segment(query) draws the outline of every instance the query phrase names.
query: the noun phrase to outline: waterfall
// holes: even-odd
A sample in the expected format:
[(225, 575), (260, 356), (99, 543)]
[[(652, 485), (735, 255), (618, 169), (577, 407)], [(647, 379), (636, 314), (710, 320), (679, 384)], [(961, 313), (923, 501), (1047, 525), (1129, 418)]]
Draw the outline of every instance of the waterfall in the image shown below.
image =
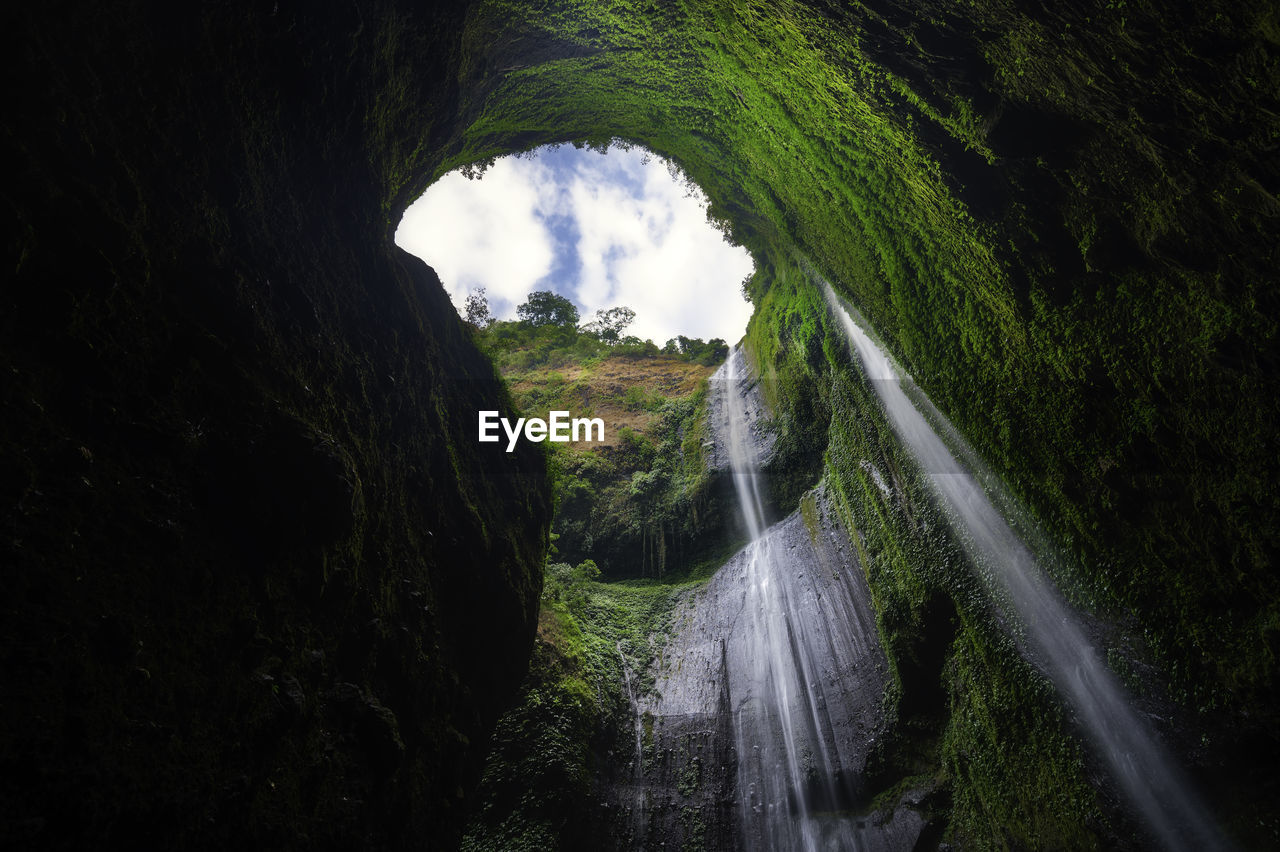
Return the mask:
[[(746, 659), (750, 661), (748, 703), (735, 709), (735, 736), (742, 824), (748, 848), (818, 850), (819, 831), (814, 818), (819, 807), (829, 808), (850, 797), (837, 788), (838, 773), (823, 733), (822, 709), (809, 686), (814, 682), (806, 638), (804, 613), (797, 611), (779, 574), (782, 570), (766, 527), (758, 462), (749, 431), (745, 395), (737, 387), (742, 353), (735, 348), (726, 362), (724, 404), (730, 465), (741, 514), (751, 539), (745, 552), (746, 578)], [(839, 848), (853, 848), (851, 832), (842, 839)]]
[(843, 607), (850, 600), (866, 605), (867, 596), (825, 586), (828, 582), (853, 583), (850, 572), (859, 570), (850, 550), (815, 565), (793, 522), (766, 526), (756, 437), (751, 434), (745, 387), (750, 381), (742, 351), (734, 348), (722, 372), (723, 424), (740, 511), (752, 540), (740, 555), (742, 577), (732, 706), (742, 847), (747, 849), (830, 850), (910, 848), (923, 823), (915, 813), (900, 814), (896, 826), (869, 829), (855, 814), (856, 786), (874, 734), (866, 727), (848, 725), (846, 716), (861, 702), (878, 701), (885, 681), (860, 673), (876, 641), (870, 608)]
[[(1032, 661), (1040, 666), (1079, 717), (1083, 727), (1129, 801), (1144, 820), (1162, 848), (1172, 850), (1219, 849), (1227, 845), (1208, 812), (1085, 635), (1079, 620), (1039, 567), (1036, 558), (977, 479), (993, 482), (975, 453), (916, 387), (910, 398), (893, 364), (851, 315), (827, 282), (823, 282), (828, 302), (886, 412), (892, 428), (921, 467), (941, 508), (979, 570), (990, 592), (1021, 625)], [(997, 500), (1008, 507), (1013, 502), (1010, 494), (997, 490)], [(941, 430), (966, 464), (961, 464), (940, 436)]]
[(644, 752), (643, 747), (643, 726), (642, 713), (633, 681), (629, 662), (623, 650), (622, 640), (615, 642), (615, 649), (619, 657), (629, 705), (631, 709), (634, 735), (634, 747), (629, 781), (630, 795), (628, 803), (633, 821), (631, 828), (633, 832), (640, 832), (643, 828), (639, 821), (645, 812), (645, 788), (643, 782)]
[(640, 777), (615, 777), (613, 798), (628, 832), (618, 845), (634, 849), (685, 848), (906, 852), (914, 848), (927, 824), (922, 802), (932, 787), (915, 787), (867, 814), (864, 775), (869, 755), (886, 728), (883, 699), (892, 677), (877, 631), (873, 605), (854, 544), (821, 485), (805, 497), (806, 508), (768, 526), (760, 464), (772, 446), (763, 407), (741, 350), (736, 348), (712, 379), (713, 466), (731, 475), (750, 541), (703, 586), (692, 589), (674, 606), (671, 631), (655, 664), (654, 689), (635, 695), (636, 713), (645, 716), (644, 766)]

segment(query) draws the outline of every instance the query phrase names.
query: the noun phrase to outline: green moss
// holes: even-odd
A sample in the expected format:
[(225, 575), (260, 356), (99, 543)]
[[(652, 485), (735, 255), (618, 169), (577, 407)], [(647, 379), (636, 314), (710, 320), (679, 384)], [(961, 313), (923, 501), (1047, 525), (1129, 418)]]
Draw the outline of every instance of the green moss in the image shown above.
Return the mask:
[(953, 795), (949, 831), (969, 848), (990, 849), (1046, 848), (1057, 849), (1095, 849), (1110, 846), (1095, 790), (1088, 783), (1081, 747), (1067, 725), (1052, 686), (1007, 644), (992, 640), (989, 625), (965, 628), (949, 658), (947, 676), (950, 692), (948, 720), (942, 744), (942, 764)]
[[(817, 477), (821, 452), (850, 521), (862, 535), (887, 644), (904, 660), (921, 627), (920, 615), (937, 593), (956, 601), (962, 620), (974, 618), (981, 599), (953, 546), (940, 543), (924, 497), (854, 379), (842, 384), (837, 338), (815, 327), (823, 313), (817, 291), (801, 282), (775, 288), (795, 275), (797, 252), (858, 305), (893, 354), (1030, 508), (1058, 544), (1055, 578), (1075, 603), (1105, 615), (1130, 614), (1143, 624), (1145, 649), (1180, 704), (1207, 719), (1224, 708), (1238, 722), (1266, 731), (1275, 720), (1277, 585), (1267, 566), (1277, 540), (1274, 455), (1266, 447), (1277, 412), (1269, 367), (1277, 310), (1269, 260), (1256, 247), (1274, 243), (1274, 212), (1261, 175), (1274, 176), (1275, 111), (1265, 106), (1280, 80), (1276, 58), (1261, 45), (1275, 20), (1262, 3), (1209, 4), (1175, 12), (1124, 3), (1101, 10), (1030, 10), (999, 3), (834, 9), (798, 3), (624, 4), (568, 4), (552, 14), (498, 2), (472, 21), (471, 37), (514, 61), (502, 75), (473, 64), (470, 124), (459, 134), (458, 162), (546, 141), (627, 139), (671, 157), (698, 183), (763, 270), (751, 287), (759, 312), (746, 341), (786, 441), (774, 498), (790, 506)], [(894, 486), (893, 505), (882, 499), (864, 461)]]
[[(706, 570), (691, 572), (692, 579), (664, 583), (654, 581), (600, 582), (590, 579), (591, 567), (562, 564), (548, 565), (537, 647), (521, 697), (499, 723), (478, 795), (481, 805), (468, 828), (462, 848), (469, 850), (587, 848), (603, 829), (600, 813), (583, 813), (583, 802), (590, 799), (593, 779), (618, 727), (632, 728), (632, 695), (652, 690), (656, 659), (664, 647), (673, 605), (690, 588), (706, 580)], [(652, 715), (642, 717), (642, 760), (652, 760), (655, 740)], [(682, 776), (681, 784), (698, 782), (696, 774)]]
[[(568, 4), (553, 14), (495, 1), (468, 25), (473, 55), (502, 54), (504, 64), (470, 64), (471, 122), (460, 134), (456, 163), (550, 140), (627, 138), (680, 162), (764, 268), (786, 263), (793, 245), (863, 311), (911, 374), (1032, 507), (1070, 555), (1056, 570), (1069, 595), (1096, 610), (1138, 610), (1153, 633), (1150, 647), (1189, 705), (1212, 706), (1243, 700), (1265, 714), (1276, 664), (1263, 640), (1277, 616), (1275, 586), (1264, 566), (1276, 538), (1276, 507), (1256, 471), (1275, 470), (1264, 446), (1275, 406), (1256, 403), (1267, 376), (1258, 359), (1276, 332), (1262, 307), (1275, 299), (1257, 288), (1270, 274), (1253, 247), (1269, 242), (1266, 193), (1249, 175), (1270, 173), (1258, 154), (1278, 130), (1252, 106), (1279, 77), (1275, 61), (1251, 45), (1270, 19), (1261, 4), (1198, 7), (1175, 15), (1119, 6), (1086, 19), (1071, 11), (1038, 16), (997, 3), (885, 11), (819, 12), (800, 2), (763, 7), (724, 2), (681, 6)], [(771, 366), (768, 345), (786, 346), (791, 326), (761, 324), (751, 347)], [(1202, 44), (1237, 44), (1238, 66), (1206, 65)], [(1206, 630), (1234, 589), (1242, 596), (1234, 618)], [(768, 386), (805, 380), (800, 360), (784, 359), (793, 376), (767, 376)], [(1224, 142), (1212, 127), (1232, 120), (1243, 129), (1236, 142)], [(1204, 177), (1195, 163), (1211, 149), (1222, 169)], [(810, 483), (779, 483), (782, 498), (797, 498)], [(822, 423), (821, 385), (814, 382), (815, 418)], [(1221, 441), (1221, 424), (1231, 420), (1232, 437)]]
[(800, 501), (800, 511), (807, 530), (812, 541), (817, 541), (820, 529), (820, 522), (815, 498), (812, 493), (807, 495)]
[[(950, 792), (952, 804), (942, 817), (955, 838), (980, 849), (1043, 845), (1046, 838), (1062, 837), (1063, 848), (1096, 848), (1105, 829), (1072, 732), (1058, 710), (1052, 690), (1013, 649), (992, 616), (986, 598), (914, 467), (895, 437), (871, 388), (863, 381), (825, 308), (817, 303), (799, 269), (789, 266), (777, 279), (757, 282), (767, 289), (748, 334), (749, 340), (760, 340), (761, 371), (770, 378), (779, 412), (806, 402), (814, 383), (830, 389), (824, 399), (831, 412), (825, 458), (825, 478), (840, 519), (851, 532), (872, 594), (880, 636), (894, 677), (884, 700), (891, 733), (879, 743), (870, 765), (874, 789), (895, 791), (910, 778), (930, 777)], [(813, 508), (805, 500), (800, 507), (807, 524)], [(786, 328), (784, 346), (769, 332)], [(806, 372), (818, 378), (787, 379)]]
[[(334, 679), (410, 708), (455, 694), (495, 708), (522, 655), (509, 653), (537, 603), (544, 534), (542, 454), (528, 453), (502, 476), (459, 443), (474, 409), (503, 399), (430, 275), (403, 269), (389, 242), (394, 215), (445, 170), (547, 142), (639, 142), (679, 162), (763, 270), (750, 287), (760, 311), (747, 339), (782, 437), (773, 498), (788, 508), (823, 473), (863, 558), (896, 678), (889, 705), (901, 720), (945, 739), (960, 831), (972, 845), (1016, 843), (1059, 828), (1089, 813), (1056, 717), (1037, 728), (976, 703), (1044, 705), (1001, 644), (979, 591), (831, 330), (797, 254), (858, 305), (896, 357), (1032, 510), (1063, 551), (1056, 578), (1077, 604), (1136, 623), (1159, 675), (1145, 688), (1170, 692), (1212, 745), (1233, 741), (1249, 770), (1212, 778), (1247, 839), (1270, 818), (1274, 760), (1255, 745), (1277, 728), (1278, 536), (1275, 243), (1277, 19), (1271, 2), (1211, 0), (1174, 9), (1130, 2), (1080, 9), (999, 2), (890, 4), (581, 2), (444, 4), (432, 16), (388, 2), (325, 5), (306, 17), (275, 9), (157, 13), (146, 4), (17, 9), (11, 30), (22, 34), (11, 134), (14, 281), (3, 315), (5, 488), (16, 511), (3, 539), (14, 611), (5, 644), (38, 661), (12, 676), (30, 691), (3, 728), (22, 733), (18, 759), (55, 764), (56, 787), (14, 788), (18, 806), (84, 803), (84, 825), (125, 827), (176, 813), (173, 837), (204, 831), (216, 806), (268, 846), (307, 834), (361, 847), (422, 823), (457, 825), (454, 789), (438, 789), (440, 767), (462, 766), (485, 713), (449, 706), (447, 725), (401, 713), (405, 766), (372, 767), (325, 715)], [(635, 636), (626, 608), (652, 599), (586, 585), (564, 611), (601, 620), (583, 636), (541, 701), (573, 732), (612, 642)], [(289, 480), (291, 459), (322, 481), (267, 504), (292, 507), (284, 523), (262, 524), (234, 498), (258, 477)], [(636, 497), (685, 494), (682, 470), (654, 471), (663, 453), (696, 449), (686, 432), (637, 446)], [(279, 722), (277, 694), (233, 665), (206, 677), (203, 661), (230, 657), (282, 685), (286, 668), (304, 687), (301, 721)], [(156, 780), (144, 736), (164, 731), (174, 767), (201, 767), (185, 791)], [(651, 569), (666, 522), (701, 510), (663, 499), (636, 538)], [(482, 620), (447, 604), (468, 585), (455, 566), (487, 570)], [(520, 368), (565, 374), (550, 339), (520, 355)], [(943, 678), (974, 693), (934, 719), (932, 694)], [(59, 667), (94, 700), (68, 716)], [(171, 802), (124, 802), (132, 790), (159, 787)], [(110, 570), (85, 572), (85, 553), (119, 555)], [(1026, 748), (1004, 757), (992, 746), (1022, 733)], [(595, 472), (562, 476), (564, 500)], [(582, 391), (568, 381), (545, 393), (544, 403)], [(1031, 779), (1024, 794), (1000, 786), (1019, 771)], [(109, 666), (81, 652), (124, 647)], [(555, 835), (530, 824), (527, 846)], [(929, 634), (937, 611), (955, 630)], [(529, 529), (509, 524), (532, 507)]]

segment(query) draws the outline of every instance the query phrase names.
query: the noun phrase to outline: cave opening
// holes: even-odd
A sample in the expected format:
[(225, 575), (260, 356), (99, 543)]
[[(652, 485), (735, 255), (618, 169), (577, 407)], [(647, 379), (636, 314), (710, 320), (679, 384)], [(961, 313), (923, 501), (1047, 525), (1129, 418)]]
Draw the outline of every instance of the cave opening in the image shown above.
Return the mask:
[[(576, 43), (583, 54), (526, 57), (522, 40), (501, 74), (481, 73), (480, 117), (462, 133), (466, 158), (475, 163), (568, 132), (596, 140), (618, 132), (674, 154), (707, 189), (715, 210), (733, 223), (762, 271), (750, 288), (759, 308), (746, 344), (782, 433), (782, 462), (771, 482), (797, 475), (781, 504), (791, 510), (820, 474), (830, 474), (868, 561), (867, 573), (885, 609), (914, 613), (925, 636), (944, 608), (920, 602), (952, 599), (963, 639), (999, 659), (977, 666), (944, 641), (922, 675), (905, 665), (905, 711), (923, 694), (944, 717), (969, 719), (986, 699), (1015, 703), (1018, 712), (964, 728), (952, 725), (932, 758), (989, 801), (1009, 802), (992, 778), (1011, 776), (1019, 762), (1042, 760), (1050, 767), (1016, 794), (1053, 800), (1046, 808), (1061, 831), (1081, 833), (1096, 797), (1072, 766), (1081, 747), (1057, 734), (1056, 699), (1016, 692), (1022, 680), (1043, 685), (1025, 659), (988, 650), (1005, 628), (966, 595), (969, 571), (938, 535), (938, 519), (915, 520), (928, 498), (911, 490), (909, 468), (868, 410), (876, 400), (851, 390), (810, 277), (815, 268), (864, 309), (892, 351), (1039, 513), (1054, 520), (1061, 537), (1080, 532), (1060, 507), (1080, 500), (1076, 461), (1064, 462), (1056, 446), (1075, 446), (1080, 437), (1063, 412), (1079, 409), (1090, 391), (1069, 380), (1033, 404), (1007, 391), (1008, 383), (1033, 382), (1043, 391), (1046, 371), (1076, 369), (1091, 356), (1054, 347), (1073, 332), (1077, 304), (1064, 304), (1061, 292), (1082, 289), (1074, 278), (1103, 217), (1066, 204), (1061, 186), (1091, 183), (1069, 167), (1094, 136), (1059, 133), (1060, 156), (1038, 159), (1010, 142), (1022, 139), (1018, 110), (983, 91), (984, 115), (939, 107), (950, 96), (918, 82), (910, 95), (889, 65), (847, 74), (840, 42), (858, 43), (866, 22), (790, 9), (806, 38), (791, 39), (787, 23), (751, 21), (731, 12), (681, 17), (677, 29), (688, 38), (657, 66), (636, 69), (621, 58), (628, 35), (531, 13), (521, 26)], [(633, 697), (651, 690), (652, 634), (641, 641), (646, 616), (663, 612), (680, 599), (666, 576), (671, 564), (688, 563), (676, 530), (679, 519), (716, 517), (683, 489), (688, 471), (671, 467), (692, 448), (683, 441), (656, 444), (628, 426), (617, 450), (630, 466), (604, 498), (599, 468), (578, 459), (554, 470), (557, 507), (538, 648), (582, 677), (558, 682), (586, 692), (603, 681)], [(546, 348), (500, 354), (500, 369), (524, 371), (516, 393), (540, 405), (572, 397), (595, 403), (595, 390)], [(616, 697), (576, 720), (585, 728), (610, 728), (569, 761), (581, 768), (626, 751), (631, 732)], [(854, 470), (888, 461), (907, 470), (887, 509), (865, 498)], [(1059, 578), (1096, 607), (1110, 604), (1088, 556)], [(498, 763), (506, 777), (539, 777), (529, 750), (498, 743)], [(649, 597), (633, 599), (602, 591), (599, 579), (640, 578)], [(645, 764), (646, 742), (672, 744), (639, 721), (654, 714), (636, 713), (634, 764)], [(591, 522), (564, 523), (603, 504), (616, 510), (608, 535)], [(998, 731), (1028, 730), (1007, 758), (988, 755), (982, 743), (1009, 739)], [(1110, 552), (1124, 535), (1094, 532), (1086, 550)], [(909, 649), (920, 637), (888, 635), (884, 644)], [(622, 619), (626, 629), (589, 619), (605, 610)], [(961, 798), (957, 831), (977, 813)], [(634, 383), (629, 403), (643, 408), (642, 383)], [(949, 691), (935, 681), (944, 678), (961, 698), (942, 706)], [(675, 426), (674, 437), (687, 437), (694, 417)], [(1060, 473), (1046, 473), (1039, 464), (1050, 455)], [(913, 517), (906, 529), (890, 516), (899, 511)], [(671, 69), (695, 69), (674, 84)], [(493, 827), (472, 823), (473, 840)], [(973, 203), (988, 191), (1001, 203)], [(552, 813), (567, 799), (543, 802)], [(1105, 374), (1095, 363), (1081, 375)], [(538, 696), (556, 690), (538, 682)]]
[[(14, 6), (16, 86), (3, 143), (15, 162), (13, 276), (0, 308), (7, 602), (0, 653), (6, 663), (0, 833), (40, 847), (166, 839), (178, 846), (453, 846), (466, 831), (466, 849), (643, 847), (648, 827), (628, 820), (652, 771), (666, 844), (728, 849), (736, 789), (726, 712), (743, 701), (734, 647), (696, 640), (721, 608), (686, 606), (742, 537), (725, 508), (727, 478), (698, 466), (724, 449), (706, 431), (719, 333), (640, 334), (643, 306), (604, 294), (581, 311), (637, 308), (636, 342), (504, 327), (519, 295), (482, 334), (453, 316), (469, 296), (390, 244), (399, 215), (427, 182), (462, 166), (574, 138), (599, 149), (617, 135), (678, 161), (755, 260), (743, 347), (776, 438), (764, 484), (788, 524), (779, 547), (818, 540), (804, 578), (863, 577), (875, 606), (853, 612), (887, 655), (853, 668), (886, 716), (858, 715), (844, 698), (804, 703), (805, 718), (835, 715), (849, 741), (810, 740), (794, 767), (821, 803), (826, 778), (873, 802), (879, 792), (822, 768), (819, 751), (846, 747), (906, 792), (866, 824), (921, 831), (917, 845), (1157, 847), (1095, 776), (1059, 691), (1035, 669), (936, 512), (830, 321), (813, 273), (856, 307), (893, 357), (1067, 552), (1053, 578), (1079, 607), (1114, 625), (1106, 654), (1242, 847), (1269, 848), (1277, 838), (1276, 493), (1275, 317), (1277, 28), (1273, 2), (1210, 0), (1183, 9), (1048, 7), (977, 0), (960, 10), (910, 3), (589, 1), (321, 2), (179, 8), (151, 2)], [(476, 444), (476, 409), (507, 407), (617, 414), (603, 453)], [(658, 682), (655, 664), (681, 656), (687, 680)], [(908, 762), (900, 725), (931, 723)]]
[[(584, 327), (604, 332), (609, 343), (624, 337), (680, 347), (679, 338), (736, 342), (744, 333), (751, 310), (745, 285), (755, 271), (749, 253), (733, 240), (731, 223), (711, 213), (705, 193), (678, 165), (644, 148), (615, 138), (602, 146), (583, 143), (549, 145), (464, 166), (439, 177), (403, 214), (395, 235), (397, 245), (434, 266), (458, 311), (466, 317), (466, 299), (474, 293), (486, 302), (486, 319), (508, 321), (518, 318), (516, 308), (535, 290), (550, 291), (573, 302)], [(606, 327), (591, 326), (592, 318), (619, 306), (629, 310), (626, 324), (620, 327), (615, 315)]]
[[(588, 565), (607, 579), (648, 577), (668, 582), (702, 572), (743, 532), (718, 508), (729, 487), (707, 458), (716, 451), (710, 425), (709, 378), (744, 334), (753, 308), (747, 290), (755, 271), (752, 255), (735, 240), (730, 222), (714, 213), (703, 190), (677, 164), (645, 148), (616, 138), (603, 142), (556, 143), (467, 164), (439, 177), (404, 213), (395, 234), (396, 245), (432, 265), (476, 344), (493, 359), (512, 395), (512, 412), (497, 412), (486, 422), (509, 450), (521, 439), (511, 422), (548, 423), (557, 411), (565, 421), (598, 423), (598, 431), (547, 436), (555, 498), (552, 553), (561, 564)], [(509, 413), (502, 434), (494, 422)]]

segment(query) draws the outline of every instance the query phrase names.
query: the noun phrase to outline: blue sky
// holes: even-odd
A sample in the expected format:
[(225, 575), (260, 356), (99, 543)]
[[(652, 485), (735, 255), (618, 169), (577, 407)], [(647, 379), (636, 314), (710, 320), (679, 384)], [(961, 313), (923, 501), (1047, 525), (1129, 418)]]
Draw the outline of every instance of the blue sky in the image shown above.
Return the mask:
[(396, 233), (397, 244), (434, 266), (455, 304), (460, 306), (469, 290), (485, 286), (493, 314), (501, 319), (515, 318), (515, 308), (534, 290), (552, 290), (573, 299), (586, 321), (598, 310), (625, 304), (638, 314), (629, 332), (661, 344), (678, 334), (736, 342), (743, 334), (752, 307), (741, 295), (741, 282), (753, 269), (747, 251), (729, 245), (706, 220), (706, 199), (664, 160), (640, 148), (612, 148), (605, 155), (567, 145), (498, 160), (479, 180), (469, 180), (456, 171), (442, 177), (407, 211)]

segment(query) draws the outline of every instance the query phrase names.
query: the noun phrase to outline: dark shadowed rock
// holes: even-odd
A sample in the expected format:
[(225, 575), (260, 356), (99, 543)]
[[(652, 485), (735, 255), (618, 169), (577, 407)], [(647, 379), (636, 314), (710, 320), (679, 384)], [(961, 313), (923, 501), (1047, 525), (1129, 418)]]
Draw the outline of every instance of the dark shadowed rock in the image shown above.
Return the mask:
[(431, 168), (408, 154), (450, 116), (450, 63), (462, 31), (464, 4), (225, 4), (197, 8), (141, 1), (101, 7), (83, 2), (5, 10), (3, 29), (13, 37), (3, 147), (15, 171), (5, 190), (10, 264), (0, 309), (0, 556), (5, 602), (0, 622), (0, 845), (65, 848), (446, 848), (454, 844), (490, 729), (523, 674), (533, 632), (550, 511), (545, 462), (536, 450), (483, 456), (474, 449), (474, 410), (506, 406), (506, 393), (462, 326), (433, 271), (391, 244), (392, 188)]

